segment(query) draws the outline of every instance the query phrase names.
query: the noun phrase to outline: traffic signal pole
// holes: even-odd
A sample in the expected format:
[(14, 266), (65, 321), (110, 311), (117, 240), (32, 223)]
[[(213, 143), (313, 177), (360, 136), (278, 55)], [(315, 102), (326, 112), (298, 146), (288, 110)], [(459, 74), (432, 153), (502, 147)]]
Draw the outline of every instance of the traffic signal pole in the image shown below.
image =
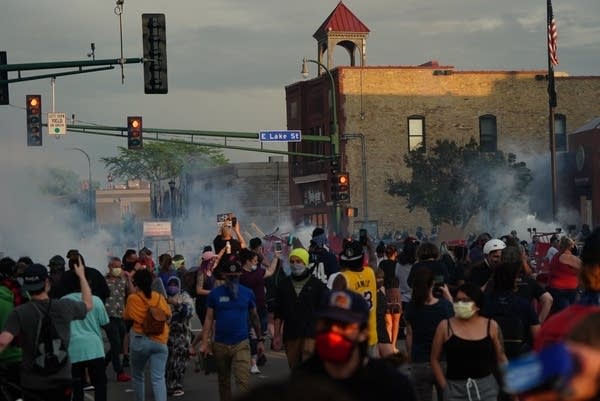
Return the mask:
[[(137, 64), (144, 62), (143, 58), (121, 58), (119, 59), (85, 60), (75, 61), (66, 61), (35, 63), (11, 64), (0, 64), (0, 72), (18, 72), (18, 78), (2, 80), (0, 80), (0, 85), (10, 83), (49, 78), (60, 76), (80, 74), (114, 69), (114, 65)], [(23, 77), (20, 75), (24, 71), (55, 69), (62, 69), (64, 68), (77, 68), (76, 70), (65, 72), (61, 72)], [(84, 67), (97, 67), (100, 66), (108, 66), (106, 67), (84, 69)]]
[[(153, 135), (142, 136), (144, 141), (148, 140), (152, 141), (178, 143), (186, 142), (193, 145), (247, 151), (286, 155), (310, 157), (318, 159), (331, 159), (331, 156), (327, 155), (277, 150), (264, 148), (262, 142), (260, 148), (238, 146), (227, 144), (226, 142), (228, 138), (239, 139), (250, 139), (259, 140), (259, 134), (255, 132), (202, 131), (196, 130), (166, 129), (149, 128), (143, 127), (143, 134), (155, 134)], [(67, 124), (67, 131), (72, 132), (104, 136), (127, 138), (128, 127), (73, 124)], [(301, 140), (316, 142), (329, 142), (329, 138), (324, 136), (310, 135), (303, 135)], [(194, 138), (221, 138), (225, 140), (225, 143), (212, 143), (195, 141)], [(184, 136), (182, 139), (165, 138), (164, 135), (173, 136)]]

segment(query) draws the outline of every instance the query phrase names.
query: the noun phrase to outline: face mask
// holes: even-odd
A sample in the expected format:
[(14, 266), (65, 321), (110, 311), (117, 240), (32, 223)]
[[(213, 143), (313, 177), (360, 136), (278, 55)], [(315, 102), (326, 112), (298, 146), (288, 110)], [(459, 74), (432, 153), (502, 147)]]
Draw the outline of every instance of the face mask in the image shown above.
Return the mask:
[(176, 286), (170, 285), (172, 286), (168, 286), (166, 290), (168, 295), (172, 296), (178, 294), (179, 292), (179, 287), (175, 285)]
[(328, 331), (317, 334), (315, 341), (315, 348), (317, 353), (322, 360), (325, 361), (336, 364), (342, 364), (347, 362), (351, 356), (354, 348), (354, 344), (352, 341), (340, 334), (332, 331)]
[(453, 304), (453, 308), (456, 316), (457, 317), (461, 319), (465, 319), (465, 320), (470, 318), (475, 314), (475, 310), (473, 309), (474, 305), (474, 302), (466, 302), (458, 301)]
[(122, 269), (120, 268), (113, 268), (111, 271), (111, 275), (115, 277), (120, 277), (122, 273)]
[(295, 264), (291, 264), (290, 267), (292, 275), (297, 276), (299, 276), (303, 274), (306, 269), (306, 266), (300, 263), (293, 263)]
[(257, 265), (252, 265), (251, 267), (251, 271), (253, 271), (257, 270), (258, 265), (257, 267)]

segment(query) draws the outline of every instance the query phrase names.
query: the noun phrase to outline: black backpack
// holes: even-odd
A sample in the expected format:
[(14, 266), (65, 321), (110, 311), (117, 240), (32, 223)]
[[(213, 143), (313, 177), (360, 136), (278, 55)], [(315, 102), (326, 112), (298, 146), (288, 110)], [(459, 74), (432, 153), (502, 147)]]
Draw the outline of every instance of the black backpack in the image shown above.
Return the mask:
[(497, 307), (491, 317), (497, 322), (502, 332), (505, 354), (510, 359), (514, 358), (526, 352), (527, 348), (526, 343), (525, 328), (521, 319), (518, 315), (510, 310), (511, 304), (510, 298), (500, 298), (498, 307)]
[(38, 326), (38, 330), (35, 343), (33, 365), (34, 370), (39, 374), (44, 375), (50, 375), (56, 373), (68, 363), (68, 349), (63, 339), (59, 336), (50, 316), (50, 309), (52, 300), (50, 299), (47, 310), (45, 312), (41, 310), (42, 318)]

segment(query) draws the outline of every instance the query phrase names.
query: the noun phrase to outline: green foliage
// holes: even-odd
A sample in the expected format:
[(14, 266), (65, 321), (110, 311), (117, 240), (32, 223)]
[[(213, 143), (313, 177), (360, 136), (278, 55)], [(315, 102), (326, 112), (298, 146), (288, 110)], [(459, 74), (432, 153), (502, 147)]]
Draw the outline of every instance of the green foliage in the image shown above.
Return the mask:
[(389, 194), (407, 198), (407, 208), (411, 211), (418, 207), (423, 207), (430, 215), (431, 223), (435, 226), (445, 223), (455, 225), (466, 226), (471, 218), (481, 211), (495, 212), (508, 202), (515, 200), (522, 196), (526, 188), (532, 179), (531, 172), (524, 162), (517, 162), (515, 154), (506, 155), (502, 152), (480, 152), (478, 143), (472, 138), (465, 146), (458, 146), (456, 142), (447, 140), (439, 141), (426, 152), (419, 150), (412, 151), (404, 157), (404, 162), (412, 171), (411, 179), (395, 181), (388, 179), (387, 190)]
[(80, 192), (80, 185), (81, 181), (79, 175), (72, 171), (58, 168), (49, 168), (46, 170), (38, 172), (39, 187), (42, 193), (57, 197), (69, 196)]
[(154, 182), (179, 176), (183, 173), (200, 169), (226, 164), (227, 160), (221, 151), (213, 148), (195, 145), (184, 142), (147, 142), (141, 150), (129, 150), (123, 147), (119, 147), (119, 155), (115, 157), (100, 158), (113, 176), (124, 181), (131, 179), (142, 179), (150, 182)]

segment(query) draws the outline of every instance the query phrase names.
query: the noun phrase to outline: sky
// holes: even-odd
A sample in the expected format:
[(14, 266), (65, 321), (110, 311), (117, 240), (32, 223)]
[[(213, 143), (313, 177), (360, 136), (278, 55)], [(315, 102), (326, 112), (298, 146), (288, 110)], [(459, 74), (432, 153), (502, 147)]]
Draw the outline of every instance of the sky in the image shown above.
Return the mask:
[[(142, 57), (141, 13), (166, 13), (169, 91), (168, 95), (144, 95), (143, 90), (143, 70), (140, 64), (125, 65), (125, 82), (121, 83), (120, 69), (57, 78), (55, 88), (55, 111), (75, 116), (75, 122), (125, 127), (127, 115), (142, 115), (145, 128), (162, 128), (254, 132), (264, 129), (285, 129), (285, 86), (301, 80), (300, 70), (302, 57), (317, 58), (317, 45), (312, 35), (337, 4), (339, 0), (251, 0), (125, 0), (123, 14), (123, 43), (124, 57)], [(416, 65), (432, 60), (464, 70), (510, 70), (546, 68), (546, 0), (495, 0), (345, 0), (345, 4), (372, 30), (367, 40), (367, 66)], [(116, 155), (118, 146), (126, 146), (126, 139), (71, 133), (60, 139), (45, 136), (43, 148), (26, 148), (25, 111), (25, 94), (42, 94), (44, 112), (52, 111), (52, 89), (49, 79), (10, 84), (10, 105), (0, 107), (0, 250), (8, 248), (25, 253), (36, 247), (32, 255), (42, 259), (51, 256), (54, 249), (69, 249), (78, 238), (76, 226), (81, 223), (39, 196), (30, 170), (57, 167), (76, 171), (84, 180), (88, 173), (87, 158), (73, 147), (81, 148), (91, 156), (93, 179), (105, 185), (107, 173), (98, 159)], [(116, 2), (108, 0), (23, 0), (3, 2), (0, 12), (0, 50), (7, 51), (8, 64), (85, 60), (93, 41), (97, 60), (120, 58), (119, 18), (114, 12)], [(558, 48), (560, 63), (557, 69), (573, 75), (600, 75), (600, 2), (596, 0), (554, 0), (554, 10), (559, 31)], [(267, 153), (226, 152), (231, 161), (267, 161)], [(347, 65), (348, 61), (339, 47), (335, 58), (336, 64)], [(258, 146), (257, 141), (246, 141), (235, 145)], [(97, 260), (101, 260), (103, 250), (96, 246)], [(311, 64), (311, 77), (316, 75), (315, 65)]]

